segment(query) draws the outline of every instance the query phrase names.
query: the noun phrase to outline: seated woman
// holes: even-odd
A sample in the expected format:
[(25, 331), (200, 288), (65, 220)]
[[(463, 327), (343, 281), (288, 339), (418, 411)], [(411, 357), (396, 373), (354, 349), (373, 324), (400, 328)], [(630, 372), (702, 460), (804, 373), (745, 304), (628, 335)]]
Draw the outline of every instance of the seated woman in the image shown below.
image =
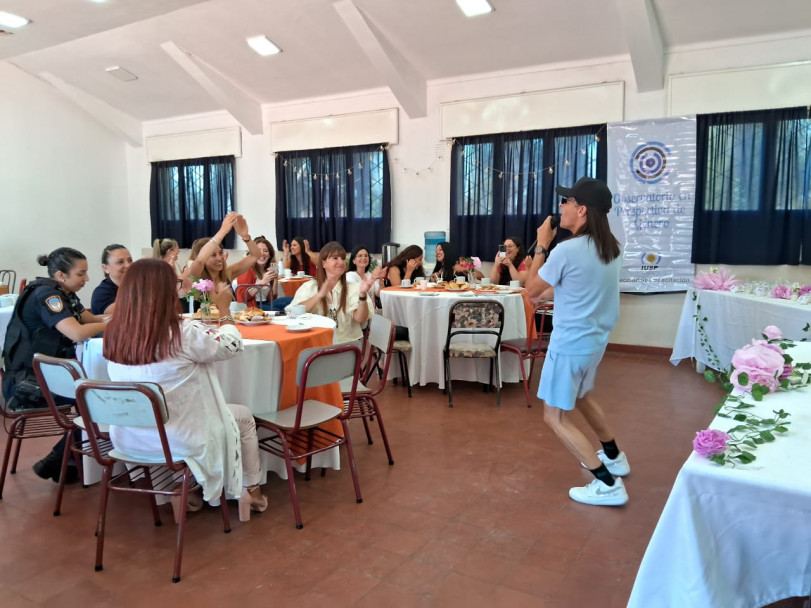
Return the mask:
[[(108, 361), (108, 374), (113, 381), (158, 383), (164, 391), (168, 413), (166, 432), (173, 454), (184, 459), (203, 489), (203, 498), (208, 501), (218, 499), (224, 487), (228, 496), (239, 496), (239, 521), (249, 521), (251, 511), (264, 511), (268, 504), (258, 485), (261, 474), (256, 430), (252, 414), (246, 406), (225, 404), (213, 366), (214, 362), (231, 358), (243, 349), (242, 339), (230, 315), (220, 318), (220, 328), (181, 318), (175, 293), (176, 275), (166, 263), (154, 259), (142, 259), (132, 265), (120, 288), (117, 313), (108, 326), (103, 345), (103, 355)], [(114, 446), (129, 453), (152, 457), (163, 455), (160, 439), (155, 429), (130, 427), (110, 427), (110, 435)], [(231, 299), (230, 288), (214, 291), (213, 300), (221, 310), (228, 310)]]
[(509, 285), (510, 281), (519, 281), (522, 288), (525, 284), (527, 275), (527, 267), (524, 262), (526, 255), (522, 242), (519, 238), (516, 237), (506, 238), (503, 244), (506, 251), (499, 251), (494, 260), (494, 265), (490, 274), (492, 284)]
[[(361, 283), (373, 276), (369, 270), (371, 265), (372, 259), (368, 249), (364, 246), (355, 246), (350, 254), (348, 270), (346, 274), (346, 279), (348, 283)], [(380, 284), (376, 279), (370, 291), (373, 297), (377, 298), (379, 294)]]
[(416, 245), (410, 245), (401, 252), (387, 264), (383, 268), (383, 277), (384, 287), (395, 286), (400, 286), (403, 279), (413, 280), (419, 277), (425, 277), (423, 266), (423, 249)]
[[(441, 242), (437, 245), (435, 254), (436, 260), (436, 264), (429, 279), (436, 282), (441, 281), (452, 281), (458, 275), (462, 275), (466, 276), (469, 271), (462, 267), (449, 242)], [(473, 271), (475, 278), (480, 279), (485, 275), (475, 268)]]
[[(227, 215), (224, 219), (220, 229), (214, 237), (196, 239), (192, 245), (190, 259), (182, 274), (182, 278), (192, 277), (212, 280), (218, 288), (224, 284), (230, 287), (233, 279), (250, 269), (261, 256), (260, 250), (255, 242), (251, 239), (247, 223), (243, 216), (233, 212)], [(248, 254), (244, 257), (230, 266), (226, 266), (227, 257), (221, 245), (222, 241), (232, 228), (236, 230), (242, 240), (248, 246)]]
[(163, 239), (154, 239), (153, 248), (152, 259), (160, 259), (166, 262), (175, 270), (180, 249), (177, 241), (169, 238), (165, 238)]
[(303, 271), (305, 275), (316, 276), (317, 264), (319, 256), (310, 250), (309, 241), (300, 236), (296, 236), (289, 244), (287, 240), (283, 240), (283, 265), (285, 269), (290, 269), (293, 276), (296, 276), (299, 271)]
[[(49, 278), (40, 277), (28, 284), (16, 302), (7, 330), (3, 347), (4, 359), (2, 393), (8, 410), (47, 408), (33, 372), (33, 356), (36, 352), (60, 358), (76, 358), (75, 345), (104, 331), (107, 319), (94, 315), (83, 307), (76, 293), (89, 281), (86, 257), (77, 250), (64, 247), (39, 257), (37, 261), (41, 266), (47, 266)], [(36, 463), (33, 468), (38, 476), (59, 481), (64, 448), (63, 438), (46, 457)], [(72, 466), (68, 471), (67, 481), (78, 479), (78, 470)]]
[(368, 294), (379, 275), (379, 270), (373, 271), (370, 276), (360, 283), (348, 283), (345, 273), (346, 269), (346, 251), (340, 243), (333, 241), (326, 244), (319, 253), (319, 264), (316, 280), (305, 283), (297, 290), (291, 305), (304, 304), (306, 311), (332, 318), (338, 324), (334, 333), (334, 344), (362, 339), (362, 329), (373, 312), (373, 304)]
[[(250, 307), (257, 307), (257, 303), (261, 303), (261, 308), (265, 310), (282, 310), (292, 301), (291, 297), (272, 298), (277, 291), (277, 281), (278, 273), (275, 262), (275, 251), (272, 245), (263, 235), (254, 239), (261, 255), (253, 266), (237, 278), (236, 298), (238, 302), (246, 303)], [(245, 287), (252, 284), (257, 286), (255, 288)]]
[(104, 248), (102, 255), (102, 267), (105, 277), (98, 286), (94, 289), (91, 300), (91, 312), (96, 315), (109, 314), (113, 313), (119, 286), (127, 270), (133, 262), (130, 252), (123, 245), (113, 244)]

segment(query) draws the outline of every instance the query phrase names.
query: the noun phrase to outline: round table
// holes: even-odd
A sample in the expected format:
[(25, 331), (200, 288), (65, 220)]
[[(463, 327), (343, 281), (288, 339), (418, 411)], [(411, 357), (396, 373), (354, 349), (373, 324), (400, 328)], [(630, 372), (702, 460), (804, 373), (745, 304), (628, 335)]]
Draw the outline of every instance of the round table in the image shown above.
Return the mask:
[[(527, 316), (524, 297), (521, 292), (511, 292), (479, 294), (470, 291), (458, 292), (409, 288), (392, 287), (381, 290), (383, 315), (398, 325), (408, 328), (412, 350), (408, 364), (411, 383), (423, 386), (429, 383), (437, 383), (440, 389), (444, 388), (443, 351), (447, 335), (449, 307), (455, 302), (472, 297), (497, 300), (504, 306), (505, 318), (502, 339), (527, 338)], [(452, 379), (489, 383), (489, 362), (485, 360), (463, 359), (454, 359), (451, 364)], [(521, 382), (518, 357), (508, 354), (500, 357), (502, 382)]]

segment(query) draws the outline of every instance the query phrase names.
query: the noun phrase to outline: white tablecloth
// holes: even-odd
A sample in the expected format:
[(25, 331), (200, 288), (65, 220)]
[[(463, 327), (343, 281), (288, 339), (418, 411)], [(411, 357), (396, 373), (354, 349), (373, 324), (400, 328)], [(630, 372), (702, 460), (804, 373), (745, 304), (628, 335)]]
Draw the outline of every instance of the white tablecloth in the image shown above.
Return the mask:
[[(717, 466), (693, 452), (681, 469), (641, 563), (628, 606), (642, 608), (722, 607), (726, 608), (762, 606), (786, 597), (809, 595), (811, 588), (811, 473), (809, 469), (808, 449), (811, 444), (811, 387), (795, 391), (769, 394), (752, 412), (765, 416), (781, 408), (791, 413), (789, 432), (772, 443), (761, 445), (754, 453), (757, 459), (754, 463), (733, 468)], [(811, 361), (811, 344), (805, 343), (788, 352), (798, 360)], [(725, 430), (737, 423), (728, 419), (716, 418), (710, 427)]]
[[(437, 383), (440, 389), (444, 389), (443, 350), (447, 336), (449, 307), (456, 301), (470, 297), (471, 293), (435, 292), (436, 296), (421, 295), (417, 289), (381, 290), (383, 315), (392, 320), (395, 324), (408, 328), (412, 350), (408, 364), (411, 383), (423, 386), (429, 383)], [(483, 298), (499, 300), (505, 308), (505, 320), (502, 339), (526, 338), (526, 317), (523, 298), (520, 294), (498, 295), (488, 295)], [(452, 379), (489, 383), (489, 360), (455, 359), (451, 361)], [(501, 354), (501, 381), (506, 382), (517, 382), (521, 381), (518, 357), (511, 354)]]
[(14, 309), (13, 306), (6, 307), (0, 308), (0, 351), (2, 351), (3, 346), (5, 338), (7, 326), (11, 318), (12, 313)]
[[(754, 339), (761, 339), (761, 332), (767, 325), (774, 325), (780, 328), (786, 338), (800, 340), (805, 337), (811, 339), (811, 333), (801, 331), (811, 320), (811, 305), (803, 305), (790, 301), (754, 295), (719, 291), (698, 290), (688, 288), (670, 361), (676, 366), (684, 358), (692, 358), (708, 367), (725, 369), (729, 367), (734, 351)], [(714, 361), (706, 346), (702, 344), (699, 325), (703, 325), (710, 345), (719, 361)]]

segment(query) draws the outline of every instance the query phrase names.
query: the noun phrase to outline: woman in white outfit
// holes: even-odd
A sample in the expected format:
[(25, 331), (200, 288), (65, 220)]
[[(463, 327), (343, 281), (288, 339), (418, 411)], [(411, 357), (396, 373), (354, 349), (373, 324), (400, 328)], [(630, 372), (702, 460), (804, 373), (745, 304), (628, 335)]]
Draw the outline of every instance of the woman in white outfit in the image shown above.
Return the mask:
[[(114, 381), (153, 382), (160, 385), (165, 394), (168, 412), (166, 431), (173, 455), (184, 459), (203, 489), (203, 498), (208, 501), (219, 498), (224, 486), (228, 497), (239, 497), (240, 521), (249, 521), (251, 511), (264, 511), (268, 502), (258, 486), (261, 473), (255, 424), (250, 410), (242, 405), (226, 404), (212, 364), (232, 357), (243, 350), (242, 339), (230, 316), (221, 317), (219, 328), (180, 318), (176, 288), (176, 277), (170, 266), (161, 260), (141, 259), (131, 266), (119, 289), (115, 322), (109, 324), (104, 343), (104, 355), (107, 360), (109, 377)], [(113, 444), (124, 451), (149, 457), (163, 454), (159, 438), (154, 430), (129, 427), (112, 427), (110, 433)], [(221, 311), (227, 311), (231, 300), (230, 289), (224, 286), (214, 291), (213, 300)]]

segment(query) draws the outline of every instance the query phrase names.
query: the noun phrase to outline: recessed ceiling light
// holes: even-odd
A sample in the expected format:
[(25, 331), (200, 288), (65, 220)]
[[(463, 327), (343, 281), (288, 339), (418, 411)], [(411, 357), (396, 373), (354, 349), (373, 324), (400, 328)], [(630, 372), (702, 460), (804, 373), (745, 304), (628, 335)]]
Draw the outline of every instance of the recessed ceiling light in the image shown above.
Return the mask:
[(248, 44), (254, 51), (263, 56), (273, 55), (281, 52), (281, 49), (277, 46), (264, 35), (247, 38), (246, 40)]
[(494, 10), (491, 4), (486, 0), (456, 0), (457, 4), (462, 10), (466, 16), (471, 17), (491, 12)]
[(136, 75), (118, 66), (111, 66), (106, 68), (105, 67), (105, 72), (118, 79), (122, 81), (132, 81), (137, 79)]
[(3, 26), (11, 28), (18, 28), (22, 27), (26, 25), (30, 22), (28, 19), (6, 12), (0, 11), (0, 26)]

